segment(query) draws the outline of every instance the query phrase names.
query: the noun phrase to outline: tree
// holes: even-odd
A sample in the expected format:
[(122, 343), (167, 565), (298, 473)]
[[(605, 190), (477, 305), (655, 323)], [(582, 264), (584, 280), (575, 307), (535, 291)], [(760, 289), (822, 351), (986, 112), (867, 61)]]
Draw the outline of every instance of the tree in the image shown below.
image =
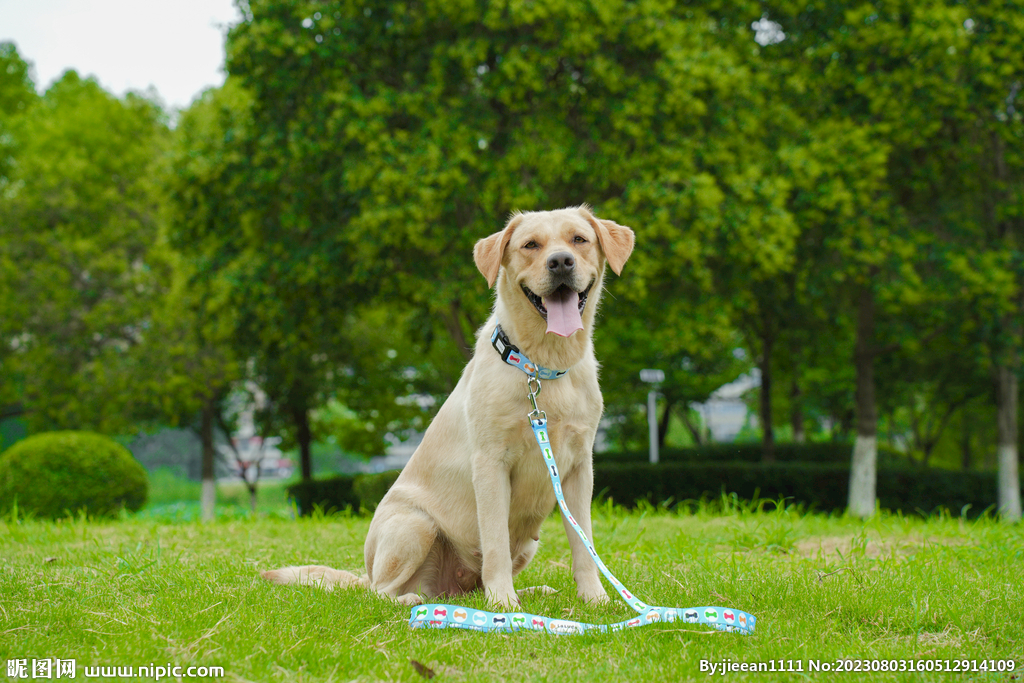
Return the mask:
[(178, 379), (178, 394), (184, 417), (179, 418), (198, 432), (202, 446), (202, 518), (213, 519), (215, 500), (216, 428), (224, 428), (224, 407), (235, 383), (244, 377), (248, 357), (239, 344), (241, 320), (245, 313), (245, 304), (259, 305), (240, 296), (237, 283), (244, 280), (250, 263), (242, 256), (249, 248), (241, 225), (244, 217), (248, 160), (242, 145), (250, 125), (248, 94), (229, 79), (222, 88), (205, 92), (180, 118), (165, 179), (169, 197), (167, 232), (170, 244), (180, 253), (178, 277), (166, 320), (166, 337), (177, 340), (176, 353), (169, 356), (169, 374)]
[[(15, 45), (9, 42), (0, 42), (0, 198), (6, 195), (12, 183), (11, 174), (20, 151), (19, 141), (22, 137), (17, 129), (25, 122), (24, 114), (32, 108), (38, 99), (29, 75), (29, 65), (20, 56)], [(28, 307), (26, 298), (18, 295), (17, 282), (21, 268), (14, 258), (14, 235), (7, 230), (0, 230), (0, 317), (0, 402), (5, 414), (17, 414), (25, 409), (19, 402), (21, 393), (15, 379), (17, 375), (11, 362), (14, 340), (22, 331), (19, 323), (27, 317)]]
[(874, 366), (879, 355), (906, 340), (878, 343), (879, 317), (894, 319), (908, 314), (928, 290), (922, 279), (923, 256), (930, 254), (929, 235), (916, 230), (919, 219), (907, 198), (918, 196), (920, 174), (903, 173), (907, 161), (918, 163), (934, 152), (939, 115), (955, 107), (959, 96), (953, 86), (958, 68), (953, 55), (964, 46), (964, 9), (937, 1), (911, 7), (893, 0), (862, 4), (831, 4), (823, 8), (788, 2), (764, 3), (765, 11), (785, 30), (786, 39), (771, 48), (792, 66), (794, 75), (785, 83), (807, 119), (831, 120), (859, 131), (861, 153), (851, 157), (855, 165), (864, 159), (874, 159), (874, 165), (847, 177), (861, 177), (862, 191), (853, 199), (860, 209), (835, 228), (832, 245), (840, 259), (840, 284), (853, 308), (856, 340), (853, 356), (856, 373), (857, 435), (851, 469), (850, 512), (865, 517), (873, 512), (877, 432), (877, 416)]
[[(188, 253), (203, 256), (202, 278), (221, 278), (231, 284), (231, 302), (238, 315), (233, 345), (238, 357), (247, 359), (249, 371), (269, 398), (259, 417), (266, 428), (281, 429), (287, 440), (298, 444), (303, 478), (311, 477), (311, 412), (329, 391), (329, 378), (336, 364), (337, 338), (346, 313), (375, 286), (361, 271), (359, 246), (345, 229), (346, 202), (335, 179), (316, 175), (322, 159), (299, 154), (290, 140), (289, 126), (317, 126), (299, 114), (287, 120), (282, 131), (260, 117), (258, 103), (238, 78), (229, 78), (222, 89), (209, 92), (181, 117), (182, 146), (175, 162), (177, 177), (173, 196), (178, 215), (173, 242)], [(306, 137), (301, 144), (321, 144)]]
[(1020, 389), (1022, 330), (1020, 320), (1024, 312), (1024, 167), (1024, 117), (1016, 103), (1024, 83), (1024, 62), (1021, 58), (1020, 36), (1024, 26), (1024, 6), (1017, 1), (988, 5), (981, 3), (971, 7), (971, 16), (963, 23), (971, 38), (964, 81), (971, 86), (969, 114), (960, 126), (949, 132), (955, 136), (967, 125), (974, 124), (976, 138), (967, 140), (967, 157), (979, 171), (980, 186), (973, 187), (981, 211), (978, 226), (984, 250), (994, 254), (1004, 267), (1003, 272), (1012, 275), (1013, 288), (1005, 288), (997, 307), (991, 307), (994, 334), (991, 345), (996, 387), (998, 442), (998, 509), (1005, 519), (1018, 522), (1022, 516), (1018, 440), (1018, 404)]
[(367, 455), (376, 455), (384, 452), (388, 445), (414, 430), (422, 431), (457, 382), (462, 369), (461, 354), (451, 348), (454, 343), (445, 332), (440, 332), (429, 344), (421, 341), (420, 325), (429, 324), (415, 309), (397, 310), (392, 306), (360, 307), (350, 313), (345, 322), (342, 340), (345, 361), (332, 379), (332, 410), (314, 420), (321, 432), (334, 436), (337, 444), (349, 452)]
[[(284, 435), (283, 447), (299, 447), (303, 477), (312, 475), (311, 444), (320, 435), (342, 436), (340, 442), (360, 452), (379, 453), (384, 447), (383, 436), (422, 410), (395, 402), (407, 385), (417, 392), (429, 390), (422, 380), (432, 372), (421, 360), (431, 355), (419, 347), (413, 355), (421, 361), (397, 360), (385, 353), (404, 346), (400, 333), (415, 324), (405, 310), (372, 309), (362, 303), (374, 285), (365, 282), (365, 274), (350, 272), (359, 262), (338, 215), (331, 213), (337, 204), (301, 192), (283, 193), (280, 185), (316, 182), (316, 178), (267, 136), (266, 129), (254, 123), (252, 95), (232, 76), (221, 89), (209, 91), (181, 116), (171, 182), (173, 203), (172, 242), (200, 264), (189, 286), (199, 291), (211, 288), (221, 293), (220, 304), (231, 329), (219, 338), (236, 358), (245, 359), (245, 376), (266, 394), (255, 414), (260, 432)], [(455, 385), (458, 369), (448, 372), (445, 392)], [(345, 431), (348, 422), (358, 423), (358, 429)], [(206, 304), (199, 313), (213, 310)]]
[(1020, 56), (1020, 30), (1024, 25), (1020, 2), (940, 4), (927, 14), (927, 21), (936, 22), (938, 39), (926, 57), (932, 69), (918, 80), (927, 79), (930, 117), (917, 121), (927, 135), (893, 161), (896, 197), (917, 228), (929, 232), (945, 262), (946, 286), (959, 295), (955, 303), (970, 313), (965, 322), (950, 322), (970, 327), (967, 348), (973, 352), (975, 365), (991, 374), (996, 408), (1000, 477), (998, 507), (1006, 519), (1020, 519), (1020, 483), (1018, 467), (1017, 432), (1021, 336), (1022, 275), (1021, 242), (1024, 211), (1024, 160), (1019, 152), (1024, 133), (1024, 121), (1013, 103), (1024, 79), (1024, 61)]
[[(937, 317), (930, 327), (941, 329), (941, 333), (925, 339), (905, 339), (895, 351), (878, 357), (879, 408), (891, 430), (898, 429), (909, 436), (905, 445), (911, 460), (917, 459), (922, 466), (929, 466), (936, 448), (958, 413), (978, 398), (990, 398), (992, 391), (990, 372), (981, 361), (984, 357), (983, 340), (970, 320), (964, 301), (957, 297), (944, 301), (929, 301), (928, 311), (921, 311), (916, 316), (919, 329), (922, 318)], [(929, 288), (933, 296), (944, 289), (934, 284)]]
[[(754, 76), (745, 56), (752, 46), (748, 20), (736, 21), (731, 6), (705, 11), (688, 6), (617, 3), (592, 6), (557, 0), (521, 6), (329, 2), (324, 3), (265, 1), (248, 3), (246, 17), (230, 34), (228, 69), (253, 94), (260, 149), (287, 160), (319, 198), (330, 198), (336, 225), (359, 258), (349, 265), (358, 278), (379, 280), (379, 300), (404, 302), (438, 321), (466, 358), (472, 331), (486, 316), (486, 292), (468, 257), (474, 241), (498, 229), (510, 211), (592, 203), (598, 212), (634, 227), (640, 235), (629, 284), (651, 319), (664, 300), (645, 293), (656, 290), (674, 297), (683, 271), (699, 285), (710, 280), (705, 243), (736, 244), (731, 254), (765, 280), (787, 261), (794, 233), (781, 206), (786, 194), (766, 169), (757, 113), (770, 83)], [(707, 355), (728, 366), (734, 348), (716, 348), (710, 355), (676, 347), (672, 364)], [(756, 239), (759, 251), (741, 247)], [(434, 323), (421, 328), (433, 335)]]
[(150, 415), (151, 403), (134, 389), (140, 369), (132, 353), (144, 337), (155, 304), (167, 286), (170, 273), (168, 254), (158, 238), (160, 198), (155, 175), (169, 135), (162, 112), (154, 104), (132, 93), (120, 100), (103, 91), (94, 80), (83, 80), (69, 70), (26, 112), (15, 129), (16, 155), (8, 167), (0, 209), (0, 224), (4, 225), (3, 288), (12, 294), (14, 315), (4, 321), (5, 335), (13, 335), (16, 352), (4, 362), (23, 383), (20, 392), (32, 429), (72, 427), (115, 433), (127, 430), (135, 421)]
[(650, 283), (652, 291), (638, 301), (635, 284), (642, 279), (628, 266), (621, 278), (608, 283), (605, 299), (601, 304), (602, 322), (595, 335), (598, 356), (602, 361), (602, 387), (606, 415), (612, 416), (612, 436), (622, 448), (638, 447), (648, 442), (647, 417), (636, 408), (651, 387), (640, 380), (639, 371), (645, 368), (657, 368), (665, 371), (665, 381), (657, 388), (663, 398), (658, 431), (659, 445), (663, 447), (672, 415), (679, 416), (698, 444), (704, 439), (700, 425), (692, 422), (689, 415), (689, 404), (706, 402), (715, 390), (749, 370), (749, 362), (736, 356), (742, 342), (731, 322), (727, 303), (712, 295), (693, 299), (672, 295), (679, 284), (673, 281), (659, 288)]
[(201, 517), (205, 520), (213, 520), (216, 497), (215, 466), (217, 457), (216, 432), (219, 428), (230, 439), (224, 416), (231, 392), (244, 373), (244, 365), (235, 354), (232, 344), (236, 321), (230, 298), (230, 285), (221, 279), (205, 280), (197, 274), (197, 266), (175, 252), (172, 259), (173, 271), (172, 283), (154, 311), (152, 325), (138, 351), (140, 365), (148, 370), (139, 376), (148, 378), (148, 383), (136, 387), (136, 391), (158, 398), (158, 415), (161, 423), (189, 427), (199, 437), (201, 448)]

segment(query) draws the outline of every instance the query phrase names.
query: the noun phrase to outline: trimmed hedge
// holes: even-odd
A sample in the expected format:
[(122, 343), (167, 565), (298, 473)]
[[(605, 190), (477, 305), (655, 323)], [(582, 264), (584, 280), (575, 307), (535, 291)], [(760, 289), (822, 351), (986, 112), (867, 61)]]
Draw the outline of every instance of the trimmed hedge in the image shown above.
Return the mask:
[[(758, 463), (726, 462), (709, 464), (669, 462), (657, 464), (609, 464), (595, 463), (594, 490), (596, 494), (630, 507), (642, 500), (657, 504), (670, 500), (676, 502), (718, 497), (723, 491), (747, 500), (788, 498), (821, 512), (843, 511), (848, 505), (849, 465), (798, 463), (780, 463), (769, 466)], [(910, 513), (918, 512), (929, 513), (943, 507), (956, 514), (969, 505), (968, 516), (976, 516), (995, 503), (997, 494), (995, 473), (954, 471), (918, 468), (878, 468), (877, 497), (882, 508)]]
[(360, 506), (366, 510), (371, 512), (375, 510), (385, 495), (397, 479), (401, 470), (390, 470), (381, 473), (369, 475), (357, 475), (353, 482), (353, 491), (360, 502)]
[[(763, 445), (759, 442), (745, 443), (719, 443), (683, 448), (661, 448), (659, 455), (659, 463), (680, 462), (737, 462), (760, 463), (763, 456)], [(776, 443), (775, 448), (776, 462), (781, 463), (830, 463), (849, 464), (853, 448), (851, 443), (840, 442), (800, 443)], [(637, 451), (608, 451), (594, 454), (595, 464), (612, 463), (648, 463), (649, 454), (647, 450)], [(878, 450), (879, 466), (906, 464), (906, 455), (879, 444)]]
[(148, 490), (148, 478), (144, 469), (126, 448), (106, 436), (89, 432), (59, 431), (33, 435), (16, 443), (0, 455), (0, 510), (8, 511), (16, 504), (18, 509), (42, 517), (57, 518), (83, 510), (94, 516), (112, 516), (124, 508), (136, 512), (145, 502)]
[(337, 475), (326, 478), (300, 482), (287, 487), (287, 494), (294, 500), (301, 516), (309, 516), (318, 508), (328, 513), (347, 509), (373, 511), (398, 477), (400, 470), (391, 470), (375, 474)]
[[(820, 512), (844, 511), (848, 501), (849, 465), (826, 463), (778, 463), (773, 465), (745, 462), (670, 462), (653, 465), (646, 463), (606, 463), (596, 459), (594, 470), (594, 495), (631, 508), (643, 499), (653, 504), (717, 498), (724, 492), (744, 500), (785, 498)], [(891, 468), (879, 467), (876, 491), (880, 506), (885, 509), (928, 514), (942, 507), (957, 515), (968, 505), (967, 516), (976, 516), (995, 504), (997, 493), (995, 472), (968, 472), (921, 468)], [(287, 489), (302, 515), (308, 516), (318, 507), (326, 512), (346, 509), (374, 511), (401, 471), (393, 470), (373, 475), (341, 475), (294, 484)]]

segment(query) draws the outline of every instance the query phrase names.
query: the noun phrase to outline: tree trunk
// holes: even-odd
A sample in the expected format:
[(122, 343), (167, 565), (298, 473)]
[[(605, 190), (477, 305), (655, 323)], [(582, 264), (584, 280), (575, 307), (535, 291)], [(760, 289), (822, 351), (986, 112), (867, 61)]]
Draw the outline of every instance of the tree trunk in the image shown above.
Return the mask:
[(806, 442), (806, 437), (804, 427), (804, 418), (801, 399), (802, 393), (797, 379), (794, 377), (792, 381), (790, 394), (791, 402), (791, 422), (794, 442), (798, 444), (802, 444)]
[(760, 366), (761, 381), (760, 392), (760, 418), (762, 423), (763, 437), (763, 449), (762, 462), (769, 464), (775, 463), (775, 447), (772, 420), (771, 392), (772, 388), (772, 375), (771, 360), (774, 340), (766, 324), (762, 342), (762, 352)]
[(1011, 367), (1001, 363), (997, 368), (997, 442), (998, 464), (998, 509), (1003, 518), (1008, 521), (1020, 521), (1022, 515), (1018, 461), (1017, 424), (1018, 378)]
[(915, 465), (923, 464), (917, 461), (914, 454), (919, 451), (923, 451), (923, 446), (921, 432), (921, 428), (919, 422), (920, 419), (913, 407), (910, 411), (910, 422), (912, 438), (912, 444), (907, 453), (908, 460)]
[(253, 483), (248, 486), (250, 497), (250, 507), (251, 513), (255, 514), (257, 510), (258, 495), (257, 484)]
[(965, 413), (961, 420), (961, 468), (965, 471), (970, 470), (972, 461), (970, 419)]
[(694, 424), (690, 417), (690, 409), (688, 408), (682, 412), (680, 416), (685, 426), (692, 435), (695, 445), (699, 446), (704, 444), (705, 440), (703, 432), (703, 426), (699, 424)]
[(445, 326), (456, 347), (467, 361), (471, 359), (474, 348), (474, 344), (470, 343), (464, 332), (461, 321), (462, 316), (461, 305), (459, 299), (453, 299), (450, 303), (448, 315), (443, 316)]
[(932, 429), (934, 422), (931, 418), (928, 421), (928, 426), (925, 428), (922, 443), (923, 459), (922, 463), (926, 468), (930, 463), (930, 457), (932, 454), (953, 415), (959, 410), (970, 400), (970, 396), (966, 396), (962, 399), (954, 402), (948, 406), (946, 411), (940, 418), (936, 427)]
[[(1024, 309), (1024, 284), (1018, 276), (1016, 298), (1014, 302), (1015, 316), (1006, 316), (999, 327), (1013, 339), (996, 364), (997, 415), (998, 509), (1002, 517), (1008, 521), (1020, 521), (1022, 516), (1018, 462), (1017, 419), (1017, 408), (1019, 387), (1016, 372), (1019, 368), (1020, 316)], [(993, 132), (994, 168), (998, 194), (992, 198), (1005, 201), (1007, 193), (1004, 189), (1008, 180), (1004, 141), (1000, 134)], [(996, 224), (998, 237), (1004, 249), (1011, 253), (1018, 252), (1022, 221), (1006, 218), (998, 222), (994, 211), (990, 219)]]
[(292, 413), (294, 423), (296, 430), (296, 437), (300, 451), (300, 460), (301, 476), (303, 481), (307, 481), (312, 478), (311, 455), (311, 441), (312, 441), (308, 410), (304, 407), (294, 407)]
[(665, 400), (665, 408), (659, 423), (658, 434), (659, 449), (663, 449), (669, 426), (673, 402), (666, 397)]
[(850, 515), (865, 518), (874, 514), (876, 502), (877, 422), (873, 368), (874, 353), (872, 347), (874, 328), (874, 307), (873, 294), (869, 284), (863, 286), (858, 294), (856, 340), (854, 356), (856, 376), (856, 405), (857, 409), (856, 436), (851, 465), (848, 507)]
[(201, 418), (200, 435), (202, 447), (202, 467), (201, 476), (202, 480), (201, 499), (201, 518), (204, 522), (213, 520), (216, 500), (214, 426), (214, 418), (215, 407), (212, 400), (202, 407)]

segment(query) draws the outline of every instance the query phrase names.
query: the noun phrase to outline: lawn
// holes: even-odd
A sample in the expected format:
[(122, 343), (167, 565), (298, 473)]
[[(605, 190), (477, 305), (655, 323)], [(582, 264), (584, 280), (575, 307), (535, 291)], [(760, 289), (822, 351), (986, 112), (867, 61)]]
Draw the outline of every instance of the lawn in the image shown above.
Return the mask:
[[(722, 605), (749, 611), (759, 618), (755, 635), (744, 636), (681, 623), (659, 624), (605, 635), (555, 636), (539, 633), (496, 634), (453, 630), (410, 630), (407, 610), (359, 589), (326, 593), (316, 589), (272, 586), (257, 578), (257, 570), (293, 563), (320, 563), (342, 568), (359, 569), (369, 518), (347, 515), (294, 520), (282, 512), (251, 517), (235, 512), (215, 522), (171, 521), (177, 513), (155, 510), (113, 521), (7, 521), (0, 524), (0, 660), (76, 659), (79, 679), (91, 666), (221, 666), (227, 681), (419, 681), (432, 674), (439, 680), (667, 681), (707, 679), (709, 664), (774, 666), (776, 673), (728, 672), (730, 680), (818, 680), (815, 665), (863, 670), (831, 677), (876, 680), (1022, 680), (1024, 630), (1024, 529), (985, 519), (969, 522), (947, 517), (926, 519), (884, 514), (869, 522), (771, 508), (761, 511), (726, 502), (683, 512), (595, 507), (596, 544), (607, 564), (636, 594), (654, 604), (679, 606)], [(547, 584), (560, 592), (524, 598), (524, 611), (591, 622), (618, 622), (631, 614), (621, 602), (596, 607), (577, 600), (569, 573), (570, 553), (558, 518), (546, 521), (537, 558), (517, 579), (517, 587)], [(893, 667), (978, 669), (968, 673), (862, 671)], [(479, 593), (461, 601), (468, 607), (486, 607)], [(982, 671), (1013, 666), (1014, 672)]]

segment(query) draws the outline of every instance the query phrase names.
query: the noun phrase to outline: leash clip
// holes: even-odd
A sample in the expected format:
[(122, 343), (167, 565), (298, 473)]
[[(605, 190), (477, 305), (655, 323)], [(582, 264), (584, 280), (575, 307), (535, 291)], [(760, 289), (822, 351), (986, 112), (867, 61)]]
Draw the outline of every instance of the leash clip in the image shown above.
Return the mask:
[(528, 418), (532, 421), (539, 420), (546, 420), (546, 413), (538, 408), (536, 398), (539, 394), (541, 390), (541, 382), (536, 376), (531, 375), (527, 377), (528, 393), (528, 397), (532, 404), (533, 410), (528, 414)]

